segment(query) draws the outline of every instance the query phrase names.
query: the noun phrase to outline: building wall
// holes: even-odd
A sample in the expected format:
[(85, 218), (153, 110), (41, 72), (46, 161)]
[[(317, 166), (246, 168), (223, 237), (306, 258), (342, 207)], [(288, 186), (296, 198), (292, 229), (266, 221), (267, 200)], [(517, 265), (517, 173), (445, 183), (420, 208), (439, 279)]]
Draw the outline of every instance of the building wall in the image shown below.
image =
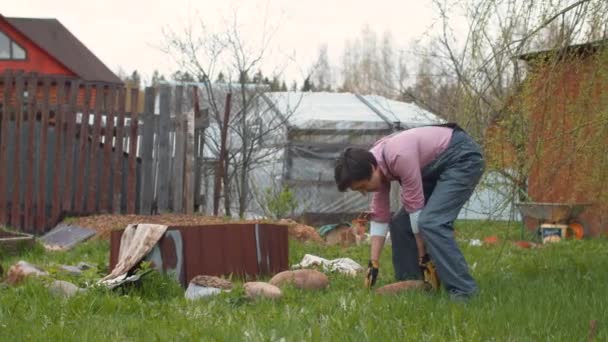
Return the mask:
[(37, 72), (42, 74), (59, 75), (63, 75), (71, 77), (75, 77), (75, 74), (41, 49), (25, 36), (15, 29), (0, 17), (0, 31), (3, 32), (28, 52), (26, 60), (0, 60), (0, 73), (6, 69), (21, 70), (29, 72)]
[(530, 131), (528, 153), (530, 159), (529, 194), (534, 202), (590, 202), (594, 203), (578, 219), (584, 224), (587, 236), (596, 236), (608, 230), (608, 154), (606, 150), (608, 143), (608, 52), (597, 52), (588, 56), (579, 56), (558, 62), (550, 62), (533, 66), (525, 91), (525, 108), (530, 117)]

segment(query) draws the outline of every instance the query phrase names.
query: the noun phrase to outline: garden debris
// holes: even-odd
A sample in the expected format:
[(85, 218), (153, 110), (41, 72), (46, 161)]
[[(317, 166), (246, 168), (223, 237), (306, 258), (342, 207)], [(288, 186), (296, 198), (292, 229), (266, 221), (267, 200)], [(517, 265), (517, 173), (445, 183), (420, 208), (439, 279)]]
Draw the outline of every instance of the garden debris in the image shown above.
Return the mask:
[(339, 245), (343, 247), (348, 247), (357, 244), (361, 239), (357, 235), (355, 230), (349, 225), (341, 224), (343, 225), (339, 225), (330, 231), (325, 235), (325, 241), (327, 245)]
[(279, 287), (288, 284), (293, 284), (295, 288), (316, 290), (328, 288), (329, 280), (325, 274), (316, 270), (308, 269), (301, 269), (303, 270), (288, 271), (284, 271), (277, 274), (268, 282), (271, 284)]
[(79, 262), (76, 266), (68, 265), (60, 265), (61, 270), (77, 276), (82, 274), (83, 271), (93, 268), (94, 266), (91, 265), (83, 262)]
[(30, 249), (35, 245), (35, 238), (33, 235), (20, 232), (10, 231), (0, 226), (0, 251), (6, 256), (11, 256), (20, 254), (23, 250)]
[(258, 298), (277, 299), (281, 297), (282, 293), (280, 289), (276, 286), (268, 283), (260, 282), (248, 282), (244, 284), (244, 288), (246, 296), (253, 299)]
[(497, 236), (493, 235), (494, 236), (489, 236), (483, 239), (484, 244), (488, 245), (492, 245), (497, 244), (499, 240)]
[(49, 274), (45, 271), (38, 267), (25, 261), (21, 261), (10, 267), (8, 272), (6, 282), (11, 285), (16, 285), (22, 282), (26, 277), (33, 276), (48, 276)]
[(110, 274), (101, 279), (100, 283), (110, 286), (114, 284), (113, 280), (118, 279), (125, 280), (128, 273), (148, 254), (161, 238), (168, 228), (164, 225), (148, 224), (138, 224), (136, 225), (128, 225), (123, 234), (121, 240), (118, 262)]
[(201, 298), (212, 296), (220, 293), (223, 291), (229, 292), (233, 287), (232, 283), (230, 281), (217, 277), (204, 275), (200, 275), (195, 277), (191, 280), (187, 289), (185, 293), (185, 298), (189, 300), (195, 300)]
[(81, 243), (95, 235), (95, 230), (84, 228), (79, 226), (66, 223), (59, 223), (57, 226), (40, 238), (40, 239), (47, 250), (68, 250)]
[(386, 285), (375, 290), (376, 293), (381, 294), (396, 294), (407, 291), (418, 290), (427, 290), (425, 291), (431, 290), (431, 286), (427, 283), (421, 280), (405, 280), (407, 281), (402, 281)]
[(535, 243), (527, 241), (514, 241), (513, 243), (514, 245), (524, 249), (536, 248), (540, 246), (539, 245)]
[(282, 219), (276, 222), (279, 224), (284, 224), (288, 226), (288, 235), (293, 238), (299, 241), (304, 242), (310, 242), (323, 243), (323, 240), (315, 228), (307, 225), (301, 224), (293, 220), (289, 219)]
[(349, 258), (339, 258), (331, 260), (326, 259), (316, 256), (317, 255), (306, 254), (299, 263), (292, 266), (292, 268), (308, 268), (317, 266), (322, 267), (324, 271), (337, 272), (353, 276), (359, 272), (364, 270), (362, 266), (353, 260)]
[(153, 269), (147, 269), (147, 270), (130, 275), (130, 272), (109, 280), (99, 282), (111, 290), (122, 286), (131, 283), (135, 283), (139, 281), (142, 277), (154, 271)]
[(49, 284), (48, 287), (52, 294), (59, 296), (67, 297), (71, 297), (75, 295), (80, 292), (84, 292), (87, 290), (78, 287), (72, 283), (65, 281), (60, 280), (56, 280)]
[(472, 246), (482, 246), (482, 244), (483, 244), (481, 240), (477, 239), (472, 239), (469, 241), (469, 245)]

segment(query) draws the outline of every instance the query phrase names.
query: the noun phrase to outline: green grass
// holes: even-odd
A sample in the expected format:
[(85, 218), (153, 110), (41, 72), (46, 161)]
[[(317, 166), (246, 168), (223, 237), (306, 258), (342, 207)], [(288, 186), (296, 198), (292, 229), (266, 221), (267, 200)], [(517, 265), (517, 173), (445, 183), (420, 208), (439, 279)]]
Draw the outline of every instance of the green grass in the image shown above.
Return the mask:
[[(445, 294), (408, 293), (395, 296), (380, 296), (371, 294), (362, 287), (363, 279), (330, 274), (331, 288), (320, 292), (308, 292), (291, 288), (284, 289), (284, 298), (278, 301), (246, 301), (239, 290), (207, 300), (188, 302), (183, 298), (183, 290), (171, 280), (159, 274), (152, 274), (143, 284), (122, 294), (96, 289), (69, 299), (54, 297), (44, 287), (45, 280), (31, 279), (20, 287), (0, 289), (0, 341), (65, 340), (71, 341), (108, 340), (171, 340), (272, 341), (276, 340), (353, 341), (370, 340), (431, 341), (580, 341), (587, 338), (590, 320), (598, 320), (597, 341), (608, 341), (608, 271), (608, 241), (604, 239), (564, 242), (542, 248), (525, 250), (503, 241), (520, 238), (520, 225), (469, 221), (457, 223), (458, 236), (463, 250), (481, 289), (480, 295), (466, 304), (451, 302)], [(4, 258), (1, 263), (5, 270), (21, 258), (52, 270), (54, 277), (71, 280), (82, 285), (106, 271), (108, 259), (108, 242), (94, 241), (82, 245), (67, 253), (47, 252), (39, 248), (18, 257)], [(368, 258), (368, 246), (362, 246), (345, 249), (300, 244), (292, 241), (290, 245), (290, 264), (297, 263), (307, 252), (327, 258), (349, 257), (365, 265)], [(79, 279), (57, 272), (56, 265), (63, 263), (76, 263), (81, 260), (101, 266), (98, 275), (93, 271)], [(382, 256), (379, 286), (394, 281), (388, 247)], [(469, 247), (468, 239), (481, 238), (495, 234), (502, 240), (496, 246)]]

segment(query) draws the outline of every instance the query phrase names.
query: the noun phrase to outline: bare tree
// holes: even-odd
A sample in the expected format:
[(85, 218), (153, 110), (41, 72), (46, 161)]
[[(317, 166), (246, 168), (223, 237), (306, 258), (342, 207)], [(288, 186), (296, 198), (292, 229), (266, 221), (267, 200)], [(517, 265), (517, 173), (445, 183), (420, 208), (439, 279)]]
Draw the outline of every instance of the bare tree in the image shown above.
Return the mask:
[[(560, 0), (548, 2), (543, 1), (509, 0), (472, 0), (455, 3), (435, 0), (434, 4), (440, 16), (440, 32), (433, 47), (435, 67), (442, 73), (453, 75), (454, 81), (452, 91), (458, 93), (459, 99), (452, 110), (457, 116), (453, 118), (464, 126), (481, 141), (486, 137), (486, 129), (499, 121), (503, 122), (504, 135), (516, 152), (515, 165), (510, 165), (510, 170), (498, 169), (516, 186), (514, 191), (520, 199), (525, 199), (527, 191), (527, 175), (530, 162), (526, 148), (530, 133), (521, 106), (521, 99), (516, 95), (523, 85), (525, 71), (518, 57), (531, 50), (552, 49), (567, 46), (575, 42), (583, 42), (593, 37), (584, 28), (591, 28), (595, 35), (603, 28), (601, 17), (606, 22), (606, 2), (601, 0)], [(456, 34), (452, 27), (450, 19), (457, 13), (462, 13), (468, 25), (464, 40), (457, 40), (462, 34)], [(597, 12), (604, 12), (598, 18)]]
[[(261, 82), (257, 84), (249, 78), (256, 72), (258, 78), (262, 77), (259, 71), (263, 66), (271, 46), (272, 40), (278, 29), (278, 25), (270, 21), (270, 15), (266, 6), (260, 23), (255, 29), (259, 39), (254, 40), (244, 34), (245, 30), (239, 19), (241, 8), (232, 8), (230, 15), (223, 20), (222, 29), (215, 31), (208, 28), (200, 17), (189, 23), (180, 32), (169, 29), (164, 30), (165, 40), (162, 50), (172, 56), (182, 72), (191, 75), (202, 85), (202, 99), (209, 109), (212, 128), (205, 142), (213, 153), (218, 157), (220, 149), (220, 132), (227, 123), (228, 135), (226, 165), (223, 179), (225, 215), (231, 215), (232, 202), (231, 193), (235, 193), (238, 198), (238, 215), (244, 217), (251, 195), (249, 189), (249, 172), (264, 163), (265, 157), (274, 153), (267, 148), (262, 148), (263, 142), (273, 135), (285, 125), (288, 117), (275, 115), (267, 106), (263, 109), (257, 107), (261, 94), (268, 91), (270, 86)], [(232, 107), (228, 123), (223, 122), (224, 99), (227, 93), (233, 93)], [(271, 74), (278, 79), (287, 65), (287, 61), (276, 67)], [(222, 81), (214, 83), (213, 79)]]

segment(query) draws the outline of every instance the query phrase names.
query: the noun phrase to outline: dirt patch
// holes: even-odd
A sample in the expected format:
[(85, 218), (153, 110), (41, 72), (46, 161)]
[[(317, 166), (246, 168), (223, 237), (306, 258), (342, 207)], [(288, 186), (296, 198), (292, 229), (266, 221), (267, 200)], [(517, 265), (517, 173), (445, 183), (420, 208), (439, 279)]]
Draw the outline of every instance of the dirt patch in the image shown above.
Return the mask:
[(160, 224), (176, 226), (190, 226), (229, 223), (270, 223), (287, 225), (289, 236), (301, 241), (312, 241), (318, 243), (323, 243), (323, 239), (320, 237), (315, 228), (300, 224), (292, 220), (280, 220), (276, 221), (268, 220), (228, 220), (222, 217), (198, 215), (172, 214), (154, 215), (107, 215), (97, 215), (75, 218), (71, 218), (68, 223), (74, 225), (95, 230), (97, 235), (93, 238), (109, 239), (111, 230), (123, 229), (130, 224), (145, 223)]

